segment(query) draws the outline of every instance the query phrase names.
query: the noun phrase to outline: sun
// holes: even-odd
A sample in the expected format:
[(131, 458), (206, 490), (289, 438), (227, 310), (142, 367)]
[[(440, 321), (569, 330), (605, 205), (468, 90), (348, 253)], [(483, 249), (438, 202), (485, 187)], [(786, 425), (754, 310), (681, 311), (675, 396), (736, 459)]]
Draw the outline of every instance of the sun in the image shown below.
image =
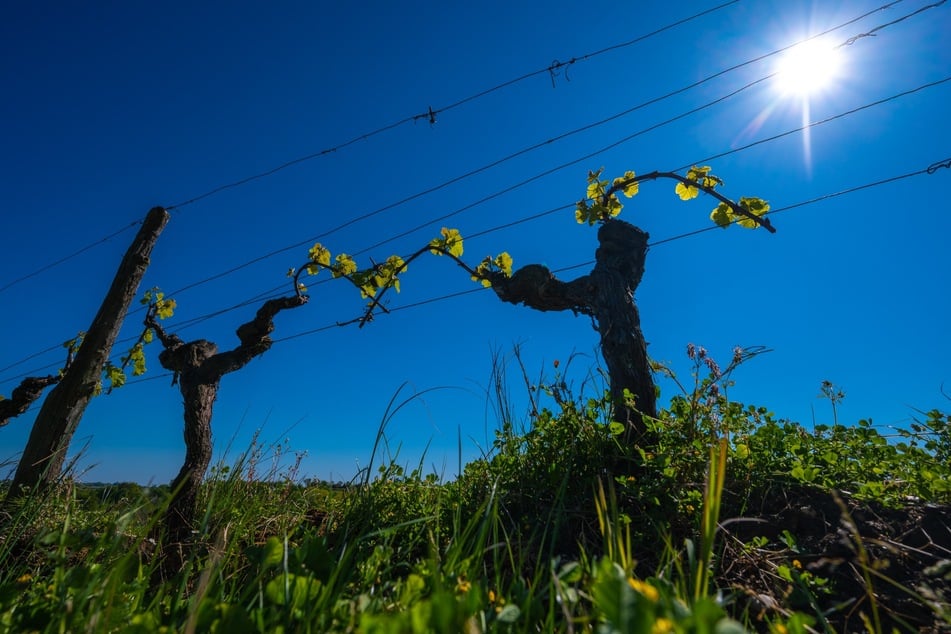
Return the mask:
[(809, 99), (834, 88), (841, 78), (843, 68), (841, 50), (826, 45), (816, 40), (810, 40), (796, 46), (785, 52), (775, 67), (774, 82), (777, 91), (783, 96)]
[(801, 114), (804, 168), (810, 173), (812, 169), (812, 146), (810, 125), (812, 104), (830, 96), (841, 89), (845, 73), (844, 56), (841, 49), (819, 39), (812, 39), (801, 43), (785, 51), (777, 61), (771, 76), (775, 95), (773, 102), (757, 119), (757, 126), (773, 111), (783, 105), (789, 110), (799, 110)]

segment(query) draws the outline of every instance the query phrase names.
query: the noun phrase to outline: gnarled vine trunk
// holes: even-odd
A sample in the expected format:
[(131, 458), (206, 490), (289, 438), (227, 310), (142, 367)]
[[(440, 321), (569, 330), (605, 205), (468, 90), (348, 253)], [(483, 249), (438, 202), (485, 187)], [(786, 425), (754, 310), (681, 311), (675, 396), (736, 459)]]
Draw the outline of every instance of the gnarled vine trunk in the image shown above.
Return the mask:
[[(568, 282), (558, 280), (546, 266), (534, 264), (521, 267), (510, 279), (494, 273), (489, 278), (498, 297), (504, 301), (544, 311), (569, 310), (590, 316), (596, 323), (600, 338), (601, 352), (608, 369), (615, 420), (626, 425), (628, 441), (640, 445), (650, 444), (645, 417), (656, 417), (656, 391), (647, 354), (647, 344), (642, 333), (634, 293), (643, 275), (647, 249), (648, 234), (627, 222), (613, 219), (603, 223), (598, 232), (599, 247), (596, 253), (596, 263), (591, 273)], [(634, 397), (633, 406), (624, 395), (626, 390)]]
[(13, 390), (9, 399), (0, 400), (0, 427), (7, 425), (11, 419), (25, 413), (34, 402), (40, 398), (44, 389), (50, 385), (55, 385), (61, 378), (57, 376), (49, 375), (45, 377), (25, 377), (18, 386)]
[(241, 343), (235, 349), (219, 353), (215, 343), (201, 339), (186, 343), (176, 335), (166, 333), (150, 312), (145, 324), (153, 329), (165, 349), (159, 356), (160, 365), (176, 374), (183, 400), (186, 455), (182, 466), (172, 484), (172, 496), (164, 517), (164, 549), (162, 555), (162, 573), (167, 577), (181, 569), (197, 528), (198, 498), (201, 483), (212, 458), (212, 437), (211, 420), (221, 378), (226, 374), (241, 369), (252, 359), (268, 350), (273, 345), (269, 335), (274, 329), (273, 318), (282, 310), (303, 305), (308, 300), (303, 295), (270, 300), (264, 303), (253, 320), (238, 328), (237, 333)]

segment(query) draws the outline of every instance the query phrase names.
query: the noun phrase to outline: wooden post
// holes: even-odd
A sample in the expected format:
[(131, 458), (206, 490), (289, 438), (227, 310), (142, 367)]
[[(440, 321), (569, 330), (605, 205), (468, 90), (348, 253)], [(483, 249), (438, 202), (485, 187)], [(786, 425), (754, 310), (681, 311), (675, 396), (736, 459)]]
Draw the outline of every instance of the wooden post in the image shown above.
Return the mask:
[(149, 263), (150, 254), (170, 215), (163, 207), (155, 207), (149, 211), (138, 233), (121, 261), (114, 280), (75, 357), (62, 379), (49, 393), (36, 418), (6, 498), (10, 500), (22, 496), (27, 490), (46, 488), (60, 476), (69, 445), (87, 405), (92, 397), (123, 321)]

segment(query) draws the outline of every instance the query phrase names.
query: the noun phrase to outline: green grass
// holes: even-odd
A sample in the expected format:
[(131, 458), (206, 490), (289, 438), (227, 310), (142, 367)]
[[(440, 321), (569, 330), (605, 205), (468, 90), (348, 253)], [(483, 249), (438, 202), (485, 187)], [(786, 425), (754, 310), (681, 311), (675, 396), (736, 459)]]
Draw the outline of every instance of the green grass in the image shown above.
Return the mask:
[[(839, 613), (827, 609), (821, 600), (835, 583), (803, 568), (796, 558), (795, 534), (739, 540), (724, 520), (742, 522), (766, 489), (813, 491), (840, 490), (885, 508), (899, 508), (910, 499), (951, 503), (951, 416), (936, 411), (889, 439), (868, 422), (809, 429), (776, 418), (765, 409), (728, 401), (729, 371), (697, 380), (657, 420), (658, 446), (646, 452), (621, 447), (604, 398), (572, 397), (557, 377), (534, 395), (526, 429), (518, 429), (499, 389), (500, 424), (491, 454), (466, 465), (452, 483), (388, 460), (346, 488), (301, 483), (295, 466), (275, 472), (273, 455), (288, 448), (254, 446), (233, 464), (214, 468), (202, 490), (203, 519), (184, 570), (169, 580), (158, 575), (156, 527), (169, 491), (136, 487), (91, 488), (65, 481), (44, 498), (27, 497), (4, 518), (0, 555), (0, 630), (14, 632), (661, 632), (832, 631)], [(903, 627), (878, 603), (876, 588), (889, 582), (889, 569), (877, 567), (857, 528), (851, 532), (859, 575), (868, 588), (862, 604), (842, 607), (871, 632)], [(768, 567), (778, 606), (760, 612), (750, 607), (742, 587), (724, 584), (725, 574), (748, 559)], [(946, 609), (922, 588), (904, 588), (928, 612)]]

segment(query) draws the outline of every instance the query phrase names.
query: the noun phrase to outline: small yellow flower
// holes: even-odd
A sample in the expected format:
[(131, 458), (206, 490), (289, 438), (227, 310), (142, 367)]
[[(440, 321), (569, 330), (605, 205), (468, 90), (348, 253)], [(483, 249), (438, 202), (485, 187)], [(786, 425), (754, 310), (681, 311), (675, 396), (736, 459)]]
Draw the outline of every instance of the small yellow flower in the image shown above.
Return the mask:
[(21, 576), (16, 580), (17, 584), (23, 585), (27, 584), (31, 581), (33, 577), (30, 573), (26, 573)]
[(460, 576), (457, 579), (456, 591), (460, 593), (467, 593), (471, 588), (471, 582)]
[(489, 589), (488, 594), (488, 599), (490, 603), (494, 603), (496, 599), (496, 596), (494, 591)]
[(803, 569), (802, 568), (802, 564), (798, 559), (794, 559), (792, 562), (793, 567), (799, 570)]
[(659, 593), (657, 589), (645, 582), (629, 577), (628, 580), (628, 584), (637, 592), (652, 602), (656, 602), (659, 598)]
[(673, 631), (673, 623), (670, 619), (662, 618), (658, 618), (654, 623), (651, 629), (651, 634), (666, 634)]
[(772, 631), (776, 634), (788, 634), (788, 630), (785, 625), (780, 623), (772, 625)]

